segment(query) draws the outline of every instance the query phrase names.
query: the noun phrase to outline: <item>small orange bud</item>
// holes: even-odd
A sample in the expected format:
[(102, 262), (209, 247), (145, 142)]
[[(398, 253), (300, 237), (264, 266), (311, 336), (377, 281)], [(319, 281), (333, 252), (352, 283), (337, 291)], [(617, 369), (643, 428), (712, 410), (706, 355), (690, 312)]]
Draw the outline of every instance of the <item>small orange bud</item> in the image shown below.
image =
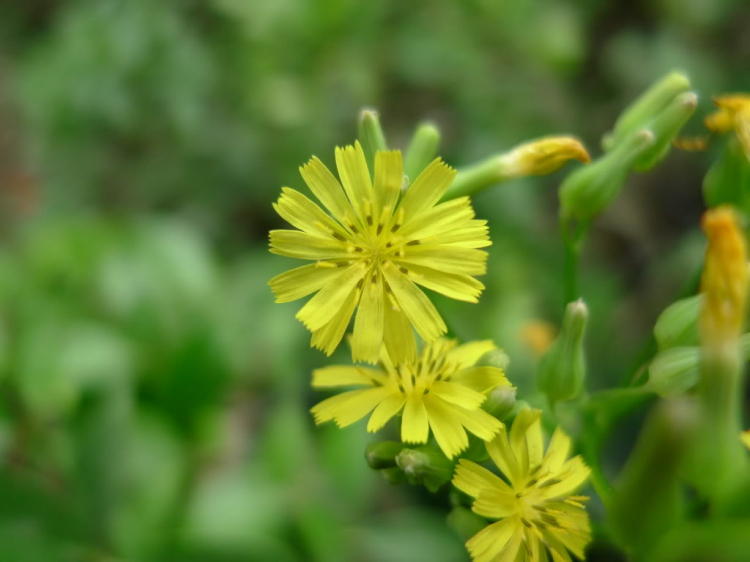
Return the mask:
[(538, 320), (532, 320), (523, 325), (521, 331), (521, 338), (523, 342), (531, 351), (534, 356), (539, 357), (545, 354), (555, 339), (557, 332), (556, 327), (551, 323)]
[(701, 280), (701, 290), (704, 295), (704, 304), (701, 316), (701, 334), (704, 345), (715, 346), (731, 341), (735, 341), (740, 332), (745, 312), (748, 267), (745, 237), (739, 225), (735, 211), (730, 206), (721, 206), (705, 212), (702, 219), (702, 227), (708, 239), (708, 243), (703, 274)]
[(550, 136), (519, 145), (502, 158), (507, 166), (506, 170), (508, 174), (517, 177), (532, 175), (544, 175), (549, 174), (557, 170), (570, 160), (574, 159), (584, 163), (590, 162), (591, 158), (582, 143), (575, 138), (564, 136)]

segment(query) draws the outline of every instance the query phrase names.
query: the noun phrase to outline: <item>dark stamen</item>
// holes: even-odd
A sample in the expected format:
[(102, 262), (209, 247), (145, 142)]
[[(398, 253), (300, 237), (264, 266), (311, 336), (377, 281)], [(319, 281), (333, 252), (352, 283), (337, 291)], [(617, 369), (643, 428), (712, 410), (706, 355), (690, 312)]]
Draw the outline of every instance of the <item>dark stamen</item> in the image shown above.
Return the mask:
[(409, 270), (407, 268), (403, 267), (399, 267), (399, 270), (404, 274), (408, 274), (409, 272)]
[(419, 245), (420, 243), (420, 241), (418, 240), (412, 240), (406, 243), (407, 246), (412, 246)]

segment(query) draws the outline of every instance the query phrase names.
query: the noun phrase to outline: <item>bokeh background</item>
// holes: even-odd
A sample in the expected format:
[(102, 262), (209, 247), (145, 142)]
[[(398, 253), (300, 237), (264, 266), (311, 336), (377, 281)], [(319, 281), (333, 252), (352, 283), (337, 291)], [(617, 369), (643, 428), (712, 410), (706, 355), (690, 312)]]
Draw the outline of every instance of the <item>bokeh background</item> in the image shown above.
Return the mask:
[[(310, 370), (333, 361), (350, 361), (343, 346), (332, 360), (309, 348), (309, 335), (293, 317), (300, 303), (275, 305), (266, 281), (296, 263), (267, 252), (267, 230), (283, 226), (271, 207), (282, 186), (304, 187), (297, 168), (313, 154), (332, 165), (334, 146), (354, 141), (358, 111), (364, 106), (378, 108), (391, 147), (404, 147), (416, 123), (430, 119), (443, 130), (442, 156), (452, 165), (462, 166), (536, 136), (557, 133), (576, 134), (597, 156), (600, 138), (627, 102), (672, 68), (688, 73), (701, 97), (698, 116), (710, 110), (710, 94), (750, 88), (750, 7), (741, 0), (499, 0), (380, 2), (341, 0), (3, 0), (0, 4), (0, 553), (2, 561), (298, 561), (435, 562), (468, 560), (460, 540), (446, 525), (447, 494), (387, 485), (362, 459), (368, 437), (362, 423), (344, 430), (314, 426), (307, 409), (325, 396), (309, 389)], [(593, 313), (588, 337), (590, 388), (605, 388), (634, 377), (656, 315), (694, 283), (704, 245), (697, 225), (702, 208), (701, 183), (713, 153), (674, 152), (654, 171), (630, 179), (625, 193), (597, 223), (583, 258), (583, 293)], [(513, 181), (476, 196), (475, 209), (491, 226), (490, 268), (481, 307), (434, 298), (458, 338), (493, 338), (512, 357), (508, 375), (521, 392), (533, 386), (534, 348), (525, 336), (529, 322), (558, 322), (562, 312), (562, 246), (556, 226), (556, 191), (565, 170), (548, 177)], [(615, 477), (635, 432), (626, 425), (604, 460), (608, 475)], [(686, 130), (699, 133), (700, 118), (693, 118)]]

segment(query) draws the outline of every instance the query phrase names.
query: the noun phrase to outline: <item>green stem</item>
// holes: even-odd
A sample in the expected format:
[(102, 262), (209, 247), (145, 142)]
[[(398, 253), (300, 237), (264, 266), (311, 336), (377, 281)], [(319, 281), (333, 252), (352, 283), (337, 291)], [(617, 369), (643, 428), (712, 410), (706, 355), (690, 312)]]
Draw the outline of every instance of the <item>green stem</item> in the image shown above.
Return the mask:
[(573, 226), (573, 231), (570, 233), (569, 224), (564, 218), (560, 225), (561, 233), (564, 244), (564, 301), (566, 304), (577, 300), (580, 296), (580, 291), (578, 283), (578, 268), (583, 237), (587, 229), (587, 225), (583, 223), (578, 223)]
[(493, 156), (480, 162), (459, 170), (455, 179), (442, 200), (447, 200), (463, 196), (472, 196), (486, 188), (512, 178), (507, 174), (505, 161), (502, 156)]

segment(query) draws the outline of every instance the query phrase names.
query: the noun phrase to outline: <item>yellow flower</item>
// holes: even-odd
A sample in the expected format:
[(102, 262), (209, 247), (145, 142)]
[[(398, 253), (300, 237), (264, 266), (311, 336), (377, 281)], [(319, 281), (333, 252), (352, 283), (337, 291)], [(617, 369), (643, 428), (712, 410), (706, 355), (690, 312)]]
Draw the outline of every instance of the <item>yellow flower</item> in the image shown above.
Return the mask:
[(728, 342), (735, 342), (738, 337), (744, 320), (747, 291), (747, 271), (748, 267), (745, 237), (739, 226), (736, 212), (730, 206), (720, 206), (706, 212), (702, 219), (702, 226), (708, 239), (708, 243), (703, 274), (701, 280), (701, 291), (705, 295), (701, 316), (701, 333), (704, 345), (713, 346)]
[(475, 498), (472, 508), (475, 513), (498, 521), (489, 525), (465, 543), (475, 562), (529, 560), (533, 562), (548, 561), (547, 550), (555, 561), (570, 561), (569, 551), (580, 558), (591, 537), (589, 520), (583, 503), (589, 498), (569, 495), (586, 481), (590, 471), (579, 455), (566, 461), (572, 441), (560, 428), (556, 430), (544, 456), (539, 410), (524, 409), (520, 412), (514, 421), (509, 438), (504, 428), (487, 446), (488, 452), (509, 483), (488, 470), (472, 462), (460, 459), (453, 481), (458, 489)]
[(468, 447), (467, 430), (484, 440), (489, 440), (503, 427), (502, 423), (480, 408), (488, 391), (498, 386), (509, 384), (501, 369), (496, 367), (473, 367), (474, 363), (486, 352), (496, 348), (491, 341), (479, 341), (457, 346), (455, 340), (440, 339), (425, 345), (419, 359), (393, 365), (386, 352), (381, 353), (381, 368), (366, 368), (355, 366), (330, 366), (313, 372), (313, 387), (320, 388), (355, 385), (365, 387), (336, 395), (321, 402), (311, 409), (317, 424), (333, 420), (341, 427), (347, 426), (372, 413), (367, 426), (367, 431), (376, 432), (403, 409), (401, 424), (401, 439), (406, 443), (426, 443), (431, 429), (439, 446), (450, 459)]
[(740, 439), (744, 446), (749, 450), (750, 450), (750, 430), (747, 430), (740, 433)]
[(714, 102), (719, 109), (705, 118), (705, 126), (713, 133), (721, 134), (734, 131), (741, 146), (746, 155), (750, 160), (750, 95), (744, 94), (730, 94), (715, 97)]
[(376, 152), (373, 183), (359, 142), (352, 146), (336, 149), (336, 160), (341, 184), (317, 157), (301, 168), (301, 173), (308, 186), (331, 214), (326, 213), (315, 203), (297, 191), (285, 187), (275, 207), (280, 215), (299, 230), (275, 230), (270, 233), (271, 252), (316, 262), (278, 275), (269, 282), (278, 302), (289, 302), (317, 292), (298, 312), (297, 317), (312, 333), (312, 344), (329, 355), (338, 347), (356, 307), (352, 348), (354, 361), (376, 362), (383, 343), (394, 360), (414, 359), (415, 347), (411, 324), (425, 341), (432, 341), (446, 332), (446, 325), (431, 302), (417, 284), (458, 300), (475, 302), (485, 286), (472, 276), (485, 274), (487, 253), (479, 248), (490, 245), (486, 221), (474, 219), (474, 212), (467, 196), (440, 203), (456, 172), (439, 159), (433, 160), (402, 195), (403, 170), (401, 153), (397, 151)]

